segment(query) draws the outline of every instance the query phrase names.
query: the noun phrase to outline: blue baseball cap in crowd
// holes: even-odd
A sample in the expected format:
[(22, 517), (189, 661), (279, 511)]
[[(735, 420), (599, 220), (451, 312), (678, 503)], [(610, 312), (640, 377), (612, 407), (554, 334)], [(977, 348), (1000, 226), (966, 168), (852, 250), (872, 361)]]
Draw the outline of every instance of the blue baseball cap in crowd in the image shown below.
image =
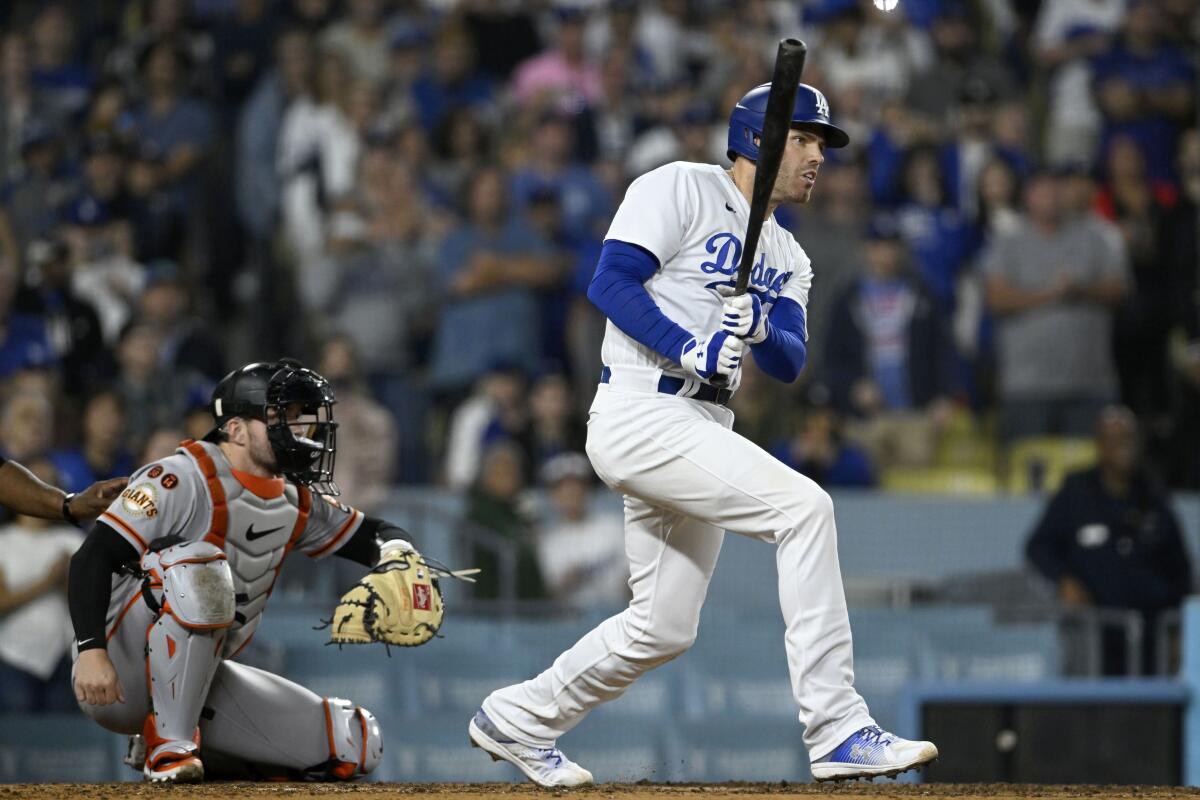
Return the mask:
[(68, 224), (84, 227), (93, 227), (105, 225), (111, 220), (112, 216), (107, 204), (89, 195), (81, 195), (67, 205), (64, 211), (63, 218)]

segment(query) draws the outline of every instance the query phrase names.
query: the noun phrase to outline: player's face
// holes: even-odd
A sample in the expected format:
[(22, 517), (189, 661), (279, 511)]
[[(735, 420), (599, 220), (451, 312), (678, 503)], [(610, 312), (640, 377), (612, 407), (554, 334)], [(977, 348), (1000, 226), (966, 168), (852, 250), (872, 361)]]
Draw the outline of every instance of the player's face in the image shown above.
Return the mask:
[(268, 437), (266, 424), (259, 420), (247, 420), (247, 439), (248, 451), (251, 461), (259, 468), (271, 474), (278, 474), (278, 464)]
[(789, 133), (774, 191), (773, 202), (778, 204), (789, 203), (806, 203), (810, 201), (819, 168), (824, 161), (825, 138), (819, 131), (799, 128), (793, 128)]

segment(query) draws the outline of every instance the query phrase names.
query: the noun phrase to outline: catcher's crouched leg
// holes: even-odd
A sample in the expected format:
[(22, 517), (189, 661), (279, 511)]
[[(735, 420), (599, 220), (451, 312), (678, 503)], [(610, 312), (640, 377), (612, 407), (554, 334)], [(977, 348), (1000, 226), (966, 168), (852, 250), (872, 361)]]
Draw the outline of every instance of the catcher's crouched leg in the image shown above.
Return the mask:
[(304, 687), (278, 675), (226, 660), (219, 668), (201, 718), (202, 755), (208, 777), (246, 780), (289, 779), (348, 780), (372, 772), (382, 759), (382, 731), (373, 714), (345, 700), (320, 697)]

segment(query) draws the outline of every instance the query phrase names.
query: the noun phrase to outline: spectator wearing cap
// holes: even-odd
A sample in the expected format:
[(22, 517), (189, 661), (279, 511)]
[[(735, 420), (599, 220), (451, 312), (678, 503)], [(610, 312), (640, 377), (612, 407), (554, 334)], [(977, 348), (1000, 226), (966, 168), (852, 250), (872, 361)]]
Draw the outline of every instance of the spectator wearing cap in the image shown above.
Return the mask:
[(598, 65), (587, 53), (584, 40), (586, 15), (582, 7), (562, 6), (555, 10), (554, 45), (520, 64), (514, 73), (511, 86), (514, 99), (519, 105), (541, 108), (553, 106), (577, 108), (581, 105), (590, 105), (600, 100), (602, 87)]
[(80, 421), (79, 441), (76, 445), (56, 450), (49, 457), (58, 475), (59, 485), (69, 492), (80, 492), (96, 481), (132, 474), (136, 467), (131, 454), (125, 447), (125, 411), (121, 395), (113, 389), (103, 389), (92, 394), (84, 405)]
[(540, 480), (549, 497), (549, 515), (538, 527), (537, 538), (538, 561), (549, 594), (556, 601), (578, 610), (591, 610), (599, 607), (618, 606), (628, 600), (629, 570), (625, 554), (622, 515), (616, 510), (599, 510), (589, 494), (595, 478), (588, 460), (581, 452), (564, 452), (547, 461), (540, 471)]
[(1092, 59), (1109, 49), (1125, 12), (1126, 0), (1059, 0), (1042, 4), (1034, 24), (1032, 47), (1035, 61), (1049, 76), (1047, 111), (1044, 145), (1047, 161), (1054, 165), (1082, 160), (1088, 163), (1096, 152), (1101, 128), (1101, 118), (1093, 89)]
[(446, 235), (437, 262), (439, 287), (446, 299), (434, 337), (430, 377), (433, 386), (442, 391), (458, 391), (464, 389), (492, 363), (508, 362), (532, 371), (540, 365), (542, 350), (539, 292), (559, 284), (563, 277), (549, 245), (521, 216), (513, 212), (505, 172), (491, 167), (481, 170), (468, 185), (462, 208), (464, 221)]
[(78, 294), (71, 284), (70, 255), (69, 248), (60, 238), (34, 240), (27, 250), (25, 278), (16, 298), (16, 311), (24, 318), (40, 320), (45, 332), (45, 338), (61, 368), (62, 386), (65, 396), (74, 399), (80, 399), (115, 373), (115, 363), (110, 352), (105, 346), (99, 317), (94, 306)]
[(929, 288), (907, 268), (907, 250), (895, 218), (880, 215), (871, 222), (862, 273), (835, 301), (826, 338), (825, 369), (835, 408), (853, 420), (848, 425), (850, 438), (863, 444), (876, 464), (887, 466), (927, 466), (932, 460), (940, 426), (945, 421), (953, 389), (953, 353), (947, 319)]
[(1110, 244), (1083, 226), (1068, 223), (1057, 179), (1044, 171), (1031, 176), (1024, 189), (1024, 214), (1018, 229), (992, 238), (981, 264), (986, 279), (988, 307), (996, 319), (1001, 434), (1008, 438), (1038, 435), (1088, 435), (1100, 408), (1116, 395), (1117, 384), (1111, 349), (1112, 311), (1127, 292), (1129, 278), (1127, 262), (1112, 251)]
[(448, 25), (438, 32), (434, 40), (430, 64), (413, 83), (412, 94), (420, 123), (427, 132), (434, 130), (445, 114), (454, 108), (467, 107), (483, 111), (494, 101), (497, 89), (492, 80), (477, 68), (470, 38), (466, 31), (458, 25)]
[(1157, 3), (1147, 0), (1130, 0), (1118, 39), (1093, 61), (1095, 91), (1104, 119), (1100, 148), (1100, 153), (1107, 153), (1111, 141), (1118, 136), (1130, 136), (1138, 145), (1146, 159), (1146, 173), (1152, 179), (1174, 179), (1173, 155), (1177, 136), (1184, 125), (1188, 124), (1195, 109), (1195, 70), (1187, 55), (1165, 40), (1162, 33), (1163, 18)]
[(725, 147), (724, 141), (719, 145), (720, 149), (714, 152), (713, 126), (714, 116), (710, 107), (702, 101), (693, 101), (675, 115), (667, 124), (657, 125), (642, 133), (633, 143), (628, 152), (625, 162), (626, 174), (640, 175), (673, 161), (687, 161), (695, 163), (712, 163), (720, 161)]
[(394, 21), (390, 27), (389, 40), (389, 68), (386, 78), (380, 86), (382, 97), (380, 118), (378, 123), (384, 130), (393, 133), (417, 118), (417, 108), (414, 93), (414, 87), (423, 74), (426, 48), (430, 37), (423, 24), (402, 18)]
[(190, 296), (178, 265), (172, 261), (158, 260), (147, 264), (144, 288), (137, 300), (137, 318), (153, 328), (160, 344), (160, 363), (176, 372), (194, 372), (215, 383), (228, 372), (222, 343), (210, 333), (210, 327), (190, 309)]
[(130, 257), (132, 248), (128, 225), (113, 218), (106, 204), (84, 195), (71, 203), (66, 209), (64, 223), (64, 237), (70, 247), (71, 267), (71, 287), (76, 296), (87, 299), (97, 311), (105, 341), (110, 344), (116, 341), (122, 327), (130, 318), (134, 304), (145, 283), (145, 269)]
[(385, 0), (347, 0), (345, 18), (333, 24), (320, 36), (320, 47), (336, 50), (346, 58), (356, 78), (378, 85), (383, 82), (388, 73), (390, 36), (385, 21)]

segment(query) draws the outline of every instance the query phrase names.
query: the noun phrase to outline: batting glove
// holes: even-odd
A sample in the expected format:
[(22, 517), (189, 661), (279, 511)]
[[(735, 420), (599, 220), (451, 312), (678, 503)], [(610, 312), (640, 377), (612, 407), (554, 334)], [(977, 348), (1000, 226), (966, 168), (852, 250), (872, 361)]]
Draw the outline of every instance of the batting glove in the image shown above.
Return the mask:
[(717, 289), (724, 298), (721, 326), (723, 330), (746, 341), (750, 344), (757, 344), (768, 338), (769, 324), (760, 299), (757, 295), (748, 293), (739, 295), (733, 295), (734, 287), (722, 286)]
[(680, 361), (686, 372), (702, 381), (708, 382), (714, 375), (721, 374), (730, 379), (728, 383), (733, 384), (733, 379), (740, 369), (742, 356), (745, 345), (743, 341), (724, 330), (713, 333), (701, 338), (693, 338), (684, 346)]

